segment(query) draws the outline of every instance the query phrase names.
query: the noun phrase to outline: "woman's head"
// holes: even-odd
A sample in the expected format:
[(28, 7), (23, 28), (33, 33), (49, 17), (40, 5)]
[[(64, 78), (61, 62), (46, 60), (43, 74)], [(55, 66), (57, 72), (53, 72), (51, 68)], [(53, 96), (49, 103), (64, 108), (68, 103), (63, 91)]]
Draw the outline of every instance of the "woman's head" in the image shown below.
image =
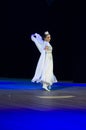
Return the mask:
[(51, 36), (49, 32), (47, 30), (45, 33), (44, 31), (44, 36), (43, 37), (44, 41), (50, 42), (51, 38)]

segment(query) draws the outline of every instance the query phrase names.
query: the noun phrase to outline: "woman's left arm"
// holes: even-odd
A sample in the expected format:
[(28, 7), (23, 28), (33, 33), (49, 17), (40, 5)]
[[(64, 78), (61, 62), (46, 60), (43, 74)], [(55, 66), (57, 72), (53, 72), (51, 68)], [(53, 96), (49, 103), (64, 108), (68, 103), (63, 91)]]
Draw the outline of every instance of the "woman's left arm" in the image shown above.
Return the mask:
[(44, 50), (45, 48), (45, 50), (49, 50), (49, 46), (45, 46)]

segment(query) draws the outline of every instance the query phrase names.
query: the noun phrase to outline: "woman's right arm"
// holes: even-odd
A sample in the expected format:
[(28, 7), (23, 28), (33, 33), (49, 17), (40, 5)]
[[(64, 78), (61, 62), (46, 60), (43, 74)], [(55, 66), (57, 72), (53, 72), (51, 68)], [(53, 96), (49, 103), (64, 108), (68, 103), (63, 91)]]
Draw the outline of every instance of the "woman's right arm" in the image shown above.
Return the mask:
[(31, 39), (35, 44), (40, 52), (41, 53), (43, 48), (41, 43), (40, 42), (37, 37), (37, 34), (36, 33), (31, 35)]
[(31, 39), (33, 42), (37, 42), (37, 40), (34, 33), (33, 35), (32, 33), (31, 38)]

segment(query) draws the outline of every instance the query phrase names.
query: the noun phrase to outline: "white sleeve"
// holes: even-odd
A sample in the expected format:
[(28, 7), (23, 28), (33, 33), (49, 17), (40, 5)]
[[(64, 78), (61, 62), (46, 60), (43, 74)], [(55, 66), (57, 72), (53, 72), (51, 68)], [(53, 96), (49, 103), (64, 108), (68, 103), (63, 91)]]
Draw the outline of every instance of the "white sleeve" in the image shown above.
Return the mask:
[(31, 39), (35, 44), (40, 52), (41, 53), (43, 49), (43, 45), (44, 47), (43, 42), (43, 41), (41, 36), (38, 34), (36, 33), (31, 35)]

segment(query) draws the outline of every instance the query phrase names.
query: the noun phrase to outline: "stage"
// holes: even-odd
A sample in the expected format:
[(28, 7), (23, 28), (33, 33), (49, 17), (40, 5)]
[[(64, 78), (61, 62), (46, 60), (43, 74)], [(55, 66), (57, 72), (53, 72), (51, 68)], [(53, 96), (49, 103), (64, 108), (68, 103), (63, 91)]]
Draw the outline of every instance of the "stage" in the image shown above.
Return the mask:
[(15, 80), (17, 79), (11, 80), (13, 79), (7, 80), (7, 79), (5, 80), (0, 80), (0, 99), (3, 99), (1, 100), (0, 101), (0, 109), (15, 108), (24, 108), (36, 110), (49, 110), (66, 109), (86, 109), (86, 84), (73, 83), (63, 82), (59, 82), (53, 85), (50, 92), (48, 92), (42, 89), (41, 84), (33, 83), (29, 80)]
[[(0, 82), (0, 125), (1, 129), (0, 130), (18, 130), (16, 129), (32, 130), (33, 128), (40, 129), (52, 129), (65, 130), (80, 129), (85, 130), (86, 128), (85, 123), (86, 125), (86, 119), (85, 121), (86, 115), (86, 84), (82, 83), (63, 82), (59, 82), (53, 85), (50, 92), (48, 92), (42, 89), (41, 84), (32, 83), (30, 80), (19, 79), (21, 80), (13, 79), (1, 79)], [(42, 128), (41, 127), (42, 124), (44, 120), (47, 121)], [(68, 127), (67, 123), (70, 124)], [(37, 124), (41, 123), (40, 124), (40, 125)], [(52, 119), (53, 117), (53, 121)], [(24, 122), (23, 120), (24, 118)], [(35, 118), (35, 122), (34, 120)], [(22, 125), (21, 123), (22, 121)], [(50, 121), (50, 125), (49, 123)]]

